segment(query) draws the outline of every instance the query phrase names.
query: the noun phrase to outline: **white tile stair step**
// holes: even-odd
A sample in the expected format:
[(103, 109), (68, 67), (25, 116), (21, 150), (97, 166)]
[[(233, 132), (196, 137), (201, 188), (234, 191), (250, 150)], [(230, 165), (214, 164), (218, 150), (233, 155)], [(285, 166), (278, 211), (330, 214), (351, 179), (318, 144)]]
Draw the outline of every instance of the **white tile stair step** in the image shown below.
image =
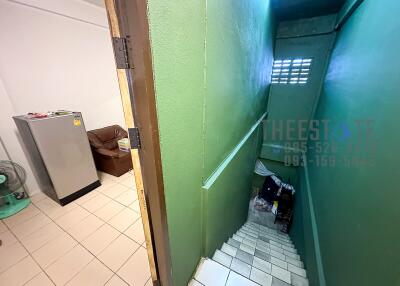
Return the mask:
[(203, 286), (203, 284), (201, 284), (201, 283), (194, 279), (193, 279), (189, 282), (188, 286)]
[[(253, 274), (253, 278), (260, 279), (260, 275), (269, 281), (270, 276), (272, 268), (272, 264), (278, 266), (283, 269), (278, 269), (277, 275), (284, 273), (286, 273), (286, 276), (281, 276), (280, 279), (286, 278), (286, 281), (293, 278), (291, 276), (287, 276), (288, 273), (283, 270), (292, 270), (291, 275), (294, 273), (300, 277), (295, 277), (295, 281), (302, 281), (303, 285), (306, 280), (305, 274), (305, 270), (294, 266), (290, 266), (285, 262), (281, 260), (271, 257), (271, 260), (269, 261), (264, 260), (258, 257), (252, 257), (246, 253), (241, 252), (237, 248), (236, 250), (231, 246), (225, 244), (223, 247), (226, 251), (229, 251), (232, 255), (234, 254), (236, 256), (231, 256), (227, 254), (223, 251), (217, 250), (216, 251), (213, 257), (213, 260), (247, 278), (249, 278), (253, 281), (251, 272)], [(258, 283), (255, 279), (254, 281)]]
[(250, 230), (246, 228), (241, 228), (240, 231), (245, 234), (250, 235), (257, 238), (257, 237), (264, 236), (270, 236), (270, 237), (281, 241), (287, 243), (292, 243), (292, 241), (288, 238), (271, 233), (265, 232), (260, 232), (258, 233)]
[(216, 250), (212, 259), (202, 258), (195, 275), (188, 285), (193, 286), (231, 286), (235, 285), (264, 286), (282, 286), (286, 285), (301, 286), (308, 286), (309, 284), (303, 263), (288, 235), (282, 234), (275, 230), (259, 225), (252, 223), (246, 223), (241, 229), (224, 243), (220, 250)]
[(241, 231), (245, 233), (254, 235), (258, 236), (263, 235), (269, 235), (286, 242), (291, 242), (291, 240), (289, 236), (275, 232), (262, 230), (255, 230), (246, 226), (245, 226), (241, 228)]
[[(260, 256), (260, 258), (262, 258), (268, 255), (281, 260), (283, 262), (287, 261), (286, 262), (300, 268), (304, 268), (304, 267), (303, 263), (299, 260), (288, 256), (283, 255), (281, 252), (272, 251), (271, 253), (271, 249), (267, 246), (263, 245), (257, 245), (255, 251), (254, 255), (256, 256)], [(231, 249), (234, 248), (243, 250), (242, 243), (241, 244), (235, 241), (234, 243), (228, 241), (228, 244), (224, 244), (221, 250), (225, 252), (230, 251), (232, 252), (237, 250), (233, 250)], [(231, 247), (230, 250), (225, 251), (225, 249)], [(236, 254), (228, 253), (232, 256)]]
[[(271, 255), (271, 250), (273, 250), (272, 252), (272, 256), (279, 259), (283, 262), (285, 261), (297, 267), (304, 268), (304, 267), (303, 263), (299, 260), (299, 256), (298, 255), (295, 259), (291, 256), (283, 255), (284, 249), (280, 249), (273, 245), (269, 245), (268, 243), (262, 241), (258, 241), (255, 247), (255, 252), (256, 252), (260, 255)], [(222, 246), (226, 248), (229, 246), (239, 249), (243, 249), (242, 244), (244, 244), (248, 245), (252, 247), (251, 242), (247, 241), (244, 238), (240, 244), (235, 238), (234, 240), (235, 234), (233, 238), (232, 238), (228, 241), (228, 245)]]
[(213, 285), (214, 286), (224, 286), (227, 280), (230, 270), (226, 267), (210, 259), (201, 259), (201, 260), (195, 274), (194, 279), (204, 285), (209, 286)]
[(238, 239), (242, 238), (246, 238), (252, 240), (262, 240), (267, 242), (271, 242), (276, 245), (279, 246), (284, 246), (290, 249), (292, 249), (295, 247), (294, 246), (291, 242), (285, 241), (275, 237), (269, 235), (265, 235), (255, 236), (251, 234), (244, 232), (241, 230), (239, 230), (236, 234), (238, 237)]
[(229, 268), (231, 267), (231, 265), (233, 257), (229, 255), (222, 251), (218, 250), (217, 249), (212, 258), (212, 259), (217, 262)]

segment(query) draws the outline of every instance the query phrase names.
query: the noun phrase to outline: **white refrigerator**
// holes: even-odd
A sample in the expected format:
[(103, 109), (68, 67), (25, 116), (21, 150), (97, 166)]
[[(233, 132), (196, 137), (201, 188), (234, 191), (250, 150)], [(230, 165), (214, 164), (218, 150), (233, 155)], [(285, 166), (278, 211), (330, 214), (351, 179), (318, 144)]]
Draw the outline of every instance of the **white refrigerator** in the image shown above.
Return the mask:
[(63, 205), (67, 204), (101, 185), (98, 177), (86, 132), (81, 112), (67, 112), (59, 115), (53, 115), (43, 118), (33, 118), (30, 116), (17, 116), (13, 117), (18, 129), (23, 142), (24, 147), (30, 158), (35, 176), (43, 192), (56, 201)]

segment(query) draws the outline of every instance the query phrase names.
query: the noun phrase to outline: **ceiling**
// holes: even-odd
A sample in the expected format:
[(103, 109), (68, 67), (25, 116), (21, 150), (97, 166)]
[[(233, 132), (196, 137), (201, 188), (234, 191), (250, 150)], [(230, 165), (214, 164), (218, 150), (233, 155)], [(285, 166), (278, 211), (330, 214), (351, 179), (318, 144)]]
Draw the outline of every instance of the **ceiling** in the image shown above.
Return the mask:
[[(272, 0), (272, 3), (274, 10), (278, 17), (278, 20), (292, 20), (296, 19), (314, 17), (338, 12), (346, 0)], [(81, 0), (87, 2), (100, 7), (105, 7), (104, 0)]]
[(105, 6), (104, 0), (83, 0), (83, 1), (93, 4), (97, 6), (102, 7), (104, 8)]
[(337, 13), (344, 4), (345, 0), (272, 0), (272, 4), (275, 11), (277, 15), (279, 20), (291, 20), (305, 18), (314, 17), (328, 14)]

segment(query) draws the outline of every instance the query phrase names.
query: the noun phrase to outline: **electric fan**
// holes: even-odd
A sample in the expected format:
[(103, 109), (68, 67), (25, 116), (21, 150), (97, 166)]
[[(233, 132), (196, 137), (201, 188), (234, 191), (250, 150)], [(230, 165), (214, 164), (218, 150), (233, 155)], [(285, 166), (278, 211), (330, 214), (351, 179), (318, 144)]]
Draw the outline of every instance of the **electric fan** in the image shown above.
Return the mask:
[(30, 204), (30, 200), (28, 196), (23, 187), (26, 179), (26, 174), (24, 169), (19, 165), (13, 162), (9, 161), (0, 161), (0, 219), (8, 217), (20, 211), (25, 208)]

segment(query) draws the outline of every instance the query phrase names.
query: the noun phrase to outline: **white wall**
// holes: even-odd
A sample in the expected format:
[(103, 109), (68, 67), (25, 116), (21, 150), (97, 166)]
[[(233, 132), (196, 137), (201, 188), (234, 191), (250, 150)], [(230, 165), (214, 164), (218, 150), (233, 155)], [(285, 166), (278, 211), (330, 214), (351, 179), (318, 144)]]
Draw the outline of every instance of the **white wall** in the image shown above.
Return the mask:
[(0, 0), (0, 135), (12, 160), (20, 163), (27, 169), (28, 175), (27, 188), (31, 194), (39, 189), (30, 169), (28, 161), (19, 145), (17, 130), (11, 116), (24, 114), (28, 112), (42, 112), (63, 109), (82, 112), (87, 130), (118, 124), (124, 127), (124, 121), (111, 43), (105, 9), (77, 0), (28, 0), (14, 1)]

